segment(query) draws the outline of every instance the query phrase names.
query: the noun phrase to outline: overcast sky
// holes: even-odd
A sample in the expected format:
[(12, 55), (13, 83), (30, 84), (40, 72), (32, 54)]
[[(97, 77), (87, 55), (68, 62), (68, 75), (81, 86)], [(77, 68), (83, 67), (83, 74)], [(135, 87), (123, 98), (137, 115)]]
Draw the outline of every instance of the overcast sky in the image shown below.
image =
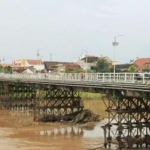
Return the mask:
[[(150, 57), (150, 0), (0, 0), (0, 45), (1, 59), (5, 56), (5, 61), (9, 61), (13, 59), (37, 59), (37, 54), (38, 48), (41, 57), (46, 61), (61, 61), (74, 62), (82, 55), (88, 54), (94, 56), (107, 56), (111, 59), (115, 59), (121, 63), (128, 63), (132, 60), (136, 59), (137, 57), (142, 58)], [(115, 36), (117, 36), (116, 40), (120, 43), (115, 49), (112, 45)]]

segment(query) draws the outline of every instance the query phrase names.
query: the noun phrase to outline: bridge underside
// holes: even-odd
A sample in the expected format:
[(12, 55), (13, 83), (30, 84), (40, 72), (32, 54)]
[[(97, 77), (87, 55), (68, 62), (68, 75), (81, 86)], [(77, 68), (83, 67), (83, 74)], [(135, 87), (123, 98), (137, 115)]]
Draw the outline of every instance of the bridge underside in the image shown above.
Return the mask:
[(0, 100), (1, 106), (0, 104), (1, 109), (18, 110), (32, 110), (34, 115), (34, 120), (37, 121), (56, 121), (65, 120), (65, 121), (73, 119), (74, 115), (76, 115), (80, 112), (82, 111), (83, 107), (81, 101), (80, 93), (72, 88), (66, 89), (59, 88), (54, 86), (33, 84), (22, 84), (18, 82), (19, 83), (8, 83), (0, 82)]

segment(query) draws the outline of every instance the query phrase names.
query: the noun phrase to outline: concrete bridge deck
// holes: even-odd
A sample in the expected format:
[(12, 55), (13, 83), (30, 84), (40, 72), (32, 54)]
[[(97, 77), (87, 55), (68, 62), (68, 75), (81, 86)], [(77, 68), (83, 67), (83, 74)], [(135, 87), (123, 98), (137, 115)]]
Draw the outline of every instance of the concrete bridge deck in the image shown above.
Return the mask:
[(134, 73), (115, 73), (117, 74), (109, 73), (88, 73), (84, 75), (84, 78), (81, 78), (81, 75), (78, 73), (70, 74), (72, 73), (54, 74), (50, 75), (45, 78), (45, 74), (41, 74), (43, 73), (39, 74), (1, 74), (0, 77), (0, 81), (9, 81), (13, 82), (17, 80), (22, 81), (20, 82), (32, 83), (51, 84), (69, 86), (84, 87), (84, 86), (106, 88), (117, 88), (117, 89), (122, 87), (132, 89), (138, 90), (138, 89), (147, 91), (148, 89), (149, 91), (150, 83), (150, 77), (147, 72), (142, 74), (140, 79), (137, 79), (136, 74)]
[(34, 80), (35, 79), (39, 79), (39, 81), (43, 79), (52, 80), (61, 80), (70, 81), (68, 80), (75, 81), (82, 81), (80, 80), (89, 81), (96, 81), (107, 82), (113, 83), (111, 82), (120, 83), (132, 83), (139, 82), (145, 84), (146, 84), (150, 83), (150, 75), (147, 73), (142, 73), (137, 76), (137, 73), (103, 73), (86, 73), (83, 75), (82, 75), (79, 73), (66, 73), (52, 74), (48, 74), (46, 77), (44, 73), (30, 74), (21, 74), (17, 73), (19, 74), (0, 74), (0, 78), (8, 78), (25, 79), (30, 79)]

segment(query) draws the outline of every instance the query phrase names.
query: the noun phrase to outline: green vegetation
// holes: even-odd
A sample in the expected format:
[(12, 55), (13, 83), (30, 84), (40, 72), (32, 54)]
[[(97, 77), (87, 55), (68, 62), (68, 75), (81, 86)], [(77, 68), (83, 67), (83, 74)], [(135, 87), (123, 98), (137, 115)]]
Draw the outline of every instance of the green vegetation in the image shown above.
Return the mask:
[(113, 68), (112, 69), (112, 64), (106, 60), (104, 59), (99, 59), (97, 62), (95, 67), (92, 68), (96, 71), (94, 72), (102, 72), (103, 73), (108, 72), (112, 72)]
[(101, 100), (101, 94), (99, 93), (94, 93), (86, 92), (82, 92), (81, 95), (81, 99), (84, 100)]
[(128, 68), (128, 72), (132, 73), (136, 72), (136, 67), (133, 65), (132, 65)]
[(0, 66), (0, 72), (3, 73), (11, 73), (12, 72), (12, 68), (10, 66), (4, 67), (1, 65)]

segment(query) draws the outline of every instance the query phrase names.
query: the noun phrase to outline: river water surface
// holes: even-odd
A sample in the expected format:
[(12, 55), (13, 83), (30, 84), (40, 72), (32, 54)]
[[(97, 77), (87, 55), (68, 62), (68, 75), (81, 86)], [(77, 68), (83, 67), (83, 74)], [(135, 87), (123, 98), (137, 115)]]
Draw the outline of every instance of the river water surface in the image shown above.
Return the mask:
[[(89, 123), (85, 125), (81, 125), (68, 123), (59, 122), (61, 123), (41, 123), (33, 122), (33, 117), (32, 112), (26, 111), (16, 111), (0, 110), (0, 150), (101, 150), (103, 146), (103, 131), (101, 127), (103, 125), (107, 123), (106, 119), (102, 120), (101, 122), (93, 123)], [(104, 110), (105, 110), (105, 107), (102, 101), (98, 101), (92, 100), (93, 101), (86, 100), (88, 101), (84, 101), (85, 108), (88, 108), (92, 110), (96, 113), (100, 114), (102, 118), (108, 117), (107, 116), (107, 115)]]

